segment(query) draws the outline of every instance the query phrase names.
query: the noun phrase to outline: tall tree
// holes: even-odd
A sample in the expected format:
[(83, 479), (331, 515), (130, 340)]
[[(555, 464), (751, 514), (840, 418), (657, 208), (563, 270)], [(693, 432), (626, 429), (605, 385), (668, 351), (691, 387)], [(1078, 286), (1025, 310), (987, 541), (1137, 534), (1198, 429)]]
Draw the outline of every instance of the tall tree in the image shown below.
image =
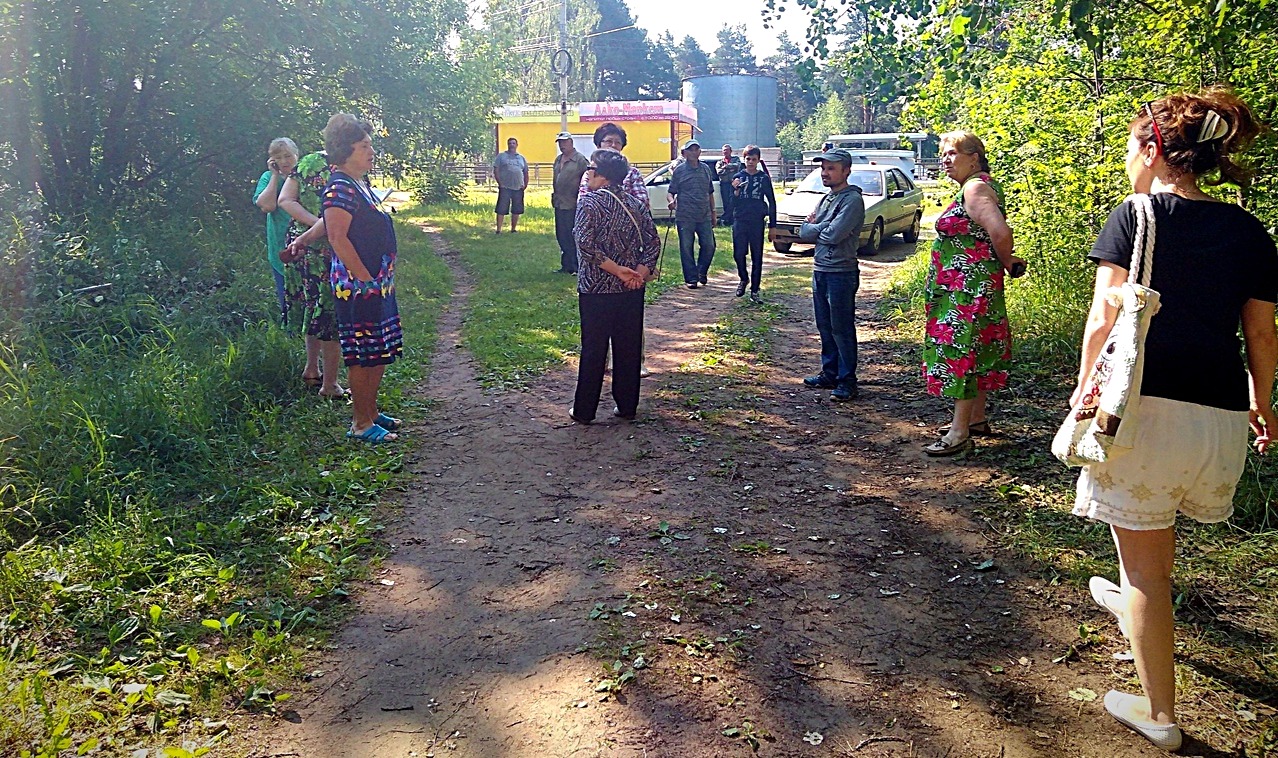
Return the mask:
[(814, 110), (818, 101), (818, 84), (814, 79), (815, 64), (811, 59), (804, 56), (798, 44), (783, 30), (777, 37), (778, 52), (763, 60), (760, 70), (775, 77), (778, 83), (778, 100), (777, 117), (779, 125), (803, 121)]
[(675, 59), (675, 49), (676, 45), (670, 32), (665, 32), (655, 41), (649, 43), (648, 64), (648, 74), (644, 89), (647, 96), (658, 99), (679, 99), (681, 94), (681, 78), (676, 70)]
[[(560, 9), (559, 0), (489, 0), (485, 17), (487, 37), (500, 49), (499, 60), (509, 72), (510, 82), (503, 99), (517, 103), (540, 103), (559, 102), (561, 81), (552, 71), (553, 58), (559, 46), (558, 22)], [(599, 29), (600, 15), (596, 0), (568, 0), (568, 51), (573, 63), (569, 76), (569, 99), (574, 100), (596, 100), (598, 88), (594, 52), (590, 36)]]
[(831, 94), (809, 117), (804, 123), (802, 133), (803, 149), (816, 149), (831, 135), (849, 132), (849, 114), (845, 101), (836, 94)]
[(708, 56), (693, 37), (686, 35), (683, 39), (674, 49), (674, 60), (676, 72), (680, 78), (710, 74), (709, 60)]
[(731, 26), (725, 24), (717, 33), (718, 46), (709, 60), (710, 71), (719, 74), (752, 74), (757, 72), (758, 66), (753, 47), (746, 34), (745, 25)]
[(634, 20), (625, 0), (597, 0), (598, 20), (590, 41), (595, 63), (595, 76), (599, 98), (605, 100), (633, 100), (640, 98), (641, 90), (649, 81), (649, 45), (644, 30), (634, 27)]
[[(464, 85), (468, 78), (492, 79), (494, 55), (482, 49), (469, 59), (449, 42), (467, 39), (471, 33), (462, 0), (389, 0), (375, 4), (348, 4), (318, 13), (297, 12), (280, 24), (280, 4), (267, 0), (210, 3), (199, 0), (150, 0), (146, 2), (22, 1), (0, 4), (0, 29), (22, 28), (31, 55), (24, 70), (4, 67), (7, 101), (28, 109), (18, 116), (34, 126), (33, 133), (12, 143), (15, 149), (36, 154), (41, 195), (48, 209), (65, 216), (147, 200), (147, 207), (158, 208), (237, 192), (245, 166), (257, 165), (268, 138), (289, 133), (311, 148), (327, 113), (347, 108), (379, 122), (388, 134), (460, 150), (467, 140), (444, 121), (468, 123), (492, 107), (490, 91)], [(19, 156), (18, 165), (29, 165), (32, 156)]]

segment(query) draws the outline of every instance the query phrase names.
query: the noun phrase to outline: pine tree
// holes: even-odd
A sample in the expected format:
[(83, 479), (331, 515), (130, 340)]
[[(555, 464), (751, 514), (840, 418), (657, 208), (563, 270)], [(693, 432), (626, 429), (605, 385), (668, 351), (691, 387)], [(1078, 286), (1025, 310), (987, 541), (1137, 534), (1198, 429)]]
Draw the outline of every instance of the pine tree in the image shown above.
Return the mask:
[(717, 74), (750, 74), (757, 73), (758, 67), (753, 48), (746, 34), (745, 25), (732, 26), (726, 25), (716, 34), (719, 44), (709, 61), (710, 71)]
[(705, 75), (710, 73), (709, 58), (694, 38), (688, 35), (674, 48), (674, 60), (676, 72), (681, 79), (693, 76)]

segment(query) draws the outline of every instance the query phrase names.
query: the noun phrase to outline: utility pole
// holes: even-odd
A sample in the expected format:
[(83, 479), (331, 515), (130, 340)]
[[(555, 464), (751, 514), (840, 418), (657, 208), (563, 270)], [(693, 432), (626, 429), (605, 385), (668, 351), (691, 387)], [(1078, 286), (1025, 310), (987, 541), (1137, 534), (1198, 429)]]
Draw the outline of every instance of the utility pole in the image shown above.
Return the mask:
[(556, 54), (560, 79), (560, 132), (567, 132), (567, 118), (568, 78), (571, 62), (571, 56), (567, 49), (568, 43), (567, 21), (568, 15), (568, 0), (561, 0), (559, 24), (559, 49)]

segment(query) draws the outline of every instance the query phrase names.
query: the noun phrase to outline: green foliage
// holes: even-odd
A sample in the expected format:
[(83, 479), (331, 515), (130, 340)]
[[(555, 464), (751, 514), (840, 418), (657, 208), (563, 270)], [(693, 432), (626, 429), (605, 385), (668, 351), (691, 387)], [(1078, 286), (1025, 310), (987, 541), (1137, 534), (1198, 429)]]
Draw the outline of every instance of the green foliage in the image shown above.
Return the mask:
[(677, 100), (681, 98), (682, 84), (675, 65), (675, 52), (676, 44), (671, 33), (668, 31), (661, 34), (656, 41), (650, 44), (647, 65), (650, 79), (647, 95), (654, 98)]
[(808, 150), (815, 150), (832, 134), (846, 134), (849, 126), (849, 116), (846, 102), (836, 95), (831, 95), (804, 121), (800, 139), (796, 154)]
[[(464, 329), (464, 343), (477, 361), (481, 380), (488, 386), (521, 388), (549, 367), (561, 364), (580, 344), (575, 278), (551, 272), (558, 267), (559, 251), (553, 235), (553, 220), (548, 191), (530, 189), (526, 198), (526, 213), (520, 217), (519, 234), (494, 236), (494, 192), (472, 189), (462, 201), (431, 204), (415, 211), (439, 227), (449, 243), (456, 249), (476, 280)], [(661, 223), (657, 230), (666, 241), (658, 279), (646, 287), (649, 303), (664, 291), (682, 285), (676, 234), (671, 227)], [(717, 228), (716, 239), (720, 252), (715, 257), (711, 274), (733, 269), (728, 228)]]
[[(398, 451), (353, 445), (342, 437), (350, 416), (347, 408), (319, 400), (301, 386), (302, 342), (273, 325), (271, 283), (255, 237), (234, 226), (181, 229), (174, 222), (151, 238), (124, 237), (125, 227), (104, 223), (91, 238), (45, 228), (38, 232), (69, 284), (42, 272), (40, 300), (7, 309), (7, 342), (0, 352), (0, 505), (0, 647), (0, 754), (60, 755), (70, 750), (125, 754), (127, 748), (187, 742), (186, 754), (203, 754), (228, 728), (203, 717), (229, 707), (272, 708), (289, 696), (276, 683), (295, 674), (301, 650), (316, 645), (341, 608), (347, 585), (377, 552), (373, 506), (402, 465)], [(420, 376), (425, 354), (413, 345), (430, 345), (436, 313), (448, 291), (447, 269), (429, 253), (420, 233), (402, 228), (399, 298), (410, 339), (408, 357), (389, 372), (382, 396), (389, 409), (412, 407), (403, 387)], [(59, 295), (58, 289), (123, 271), (103, 294)]]
[(386, 165), (413, 158), (428, 147), (460, 150), (483, 131), (495, 100), (496, 58), (467, 22), (467, 5), (459, 0), (410, 0), (317, 7), (252, 0), (233, 3), (206, 3), (187, 0), (64, 4), (22, 0), (0, 5), (0, 43), (19, 54), (0, 61), (0, 83), (4, 96), (0, 163), (15, 169), (9, 191), (39, 192), (47, 208), (64, 219), (114, 208), (149, 215), (158, 207), (207, 209), (211, 198), (242, 196), (272, 137), (290, 134), (308, 152), (330, 112), (354, 109), (386, 129)]
[[(1224, 26), (1215, 6), (1163, 2), (1105, 10), (1088, 3), (1071, 5), (1071, 15), (1046, 16), (1032, 3), (1009, 5), (999, 17), (963, 15), (955, 8), (923, 18), (923, 39), (932, 51), (935, 68), (918, 89), (904, 117), (911, 125), (937, 132), (963, 127), (985, 140), (996, 178), (1004, 184), (1018, 252), (1030, 262), (1031, 276), (1010, 285), (1009, 303), (1020, 363), (1069, 376), (1076, 370), (1077, 346), (1091, 291), (1093, 269), (1084, 258), (1111, 208), (1131, 190), (1122, 168), (1126, 130), (1140, 103), (1170, 91), (1224, 81), (1232, 84), (1262, 115), (1274, 112), (1277, 59), (1273, 43), (1278, 22), (1248, 6), (1222, 4)], [(1273, 156), (1274, 138), (1269, 135), (1251, 150), (1258, 178), (1245, 195), (1248, 205), (1268, 227), (1278, 221), (1278, 163)], [(901, 273), (899, 295), (916, 303), (925, 272), (917, 269)], [(1223, 199), (1237, 199), (1238, 188), (1224, 187), (1217, 191)], [(957, 45), (963, 54), (954, 57), (945, 52)]]
[(670, 61), (668, 54), (662, 59), (659, 48), (649, 42), (644, 30), (635, 26), (628, 6), (624, 0), (596, 0), (598, 23), (593, 31), (600, 36), (593, 38), (592, 51), (595, 62), (593, 77), (598, 86), (597, 98), (603, 100), (633, 100), (653, 96), (654, 90), (668, 88), (670, 83), (669, 71), (651, 70), (649, 65), (655, 62), (665, 63)]
[[(560, 100), (559, 77), (551, 72), (553, 52), (559, 47), (559, 2), (531, 3), (526, 0), (488, 0), (485, 33), (495, 44), (494, 54), (508, 72), (503, 93), (506, 102), (531, 103), (556, 103)], [(600, 7), (589, 0), (568, 0), (568, 51), (574, 63), (569, 73), (569, 90), (575, 100), (598, 100), (599, 88), (593, 74), (596, 68), (595, 44), (602, 44), (611, 34), (596, 39), (587, 36), (597, 31), (601, 20)]]
[[(778, 86), (777, 121), (783, 128), (807, 118), (818, 104), (817, 87), (814, 80), (815, 62), (805, 57), (797, 44), (783, 31), (777, 37), (777, 53), (763, 60), (759, 69), (776, 77)], [(784, 146), (778, 136), (778, 144)]]
[(744, 25), (733, 26), (725, 24), (717, 33), (718, 46), (709, 59), (710, 70), (716, 74), (754, 74), (758, 69), (757, 61)]
[(710, 74), (709, 57), (691, 35), (685, 35), (676, 48), (673, 56), (677, 75), (682, 78)]
[(463, 179), (453, 172), (430, 170), (419, 174), (409, 181), (407, 188), (418, 201), (424, 203), (436, 203), (455, 202), (459, 201), (465, 196), (467, 184)]

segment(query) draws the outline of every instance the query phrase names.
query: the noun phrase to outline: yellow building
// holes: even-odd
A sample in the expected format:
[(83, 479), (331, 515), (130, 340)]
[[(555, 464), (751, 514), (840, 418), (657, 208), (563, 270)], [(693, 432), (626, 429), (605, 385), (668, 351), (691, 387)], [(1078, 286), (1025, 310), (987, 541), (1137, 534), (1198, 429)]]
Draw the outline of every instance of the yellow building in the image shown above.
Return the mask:
[[(633, 163), (664, 163), (678, 156), (679, 144), (694, 134), (697, 121), (695, 108), (680, 101), (658, 100), (569, 103), (568, 130), (574, 137), (574, 145), (587, 156), (594, 150), (593, 133), (603, 122), (611, 122), (623, 128), (627, 135), (626, 157)], [(506, 105), (497, 109), (494, 127), (495, 144), (494, 153), (505, 149), (507, 138), (514, 137), (519, 141), (518, 150), (530, 164), (551, 164), (559, 153), (554, 137), (560, 132), (559, 104), (539, 104), (535, 105)]]

